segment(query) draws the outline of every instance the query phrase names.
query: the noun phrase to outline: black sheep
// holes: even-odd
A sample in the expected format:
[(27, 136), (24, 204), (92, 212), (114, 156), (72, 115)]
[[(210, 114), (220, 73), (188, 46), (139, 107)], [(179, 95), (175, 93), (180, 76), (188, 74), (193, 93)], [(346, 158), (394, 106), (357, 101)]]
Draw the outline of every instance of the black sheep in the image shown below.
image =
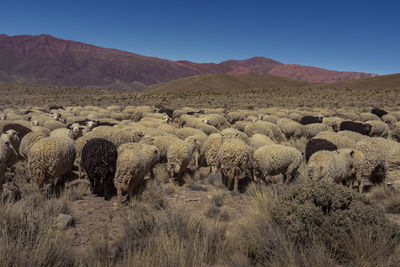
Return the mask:
[(314, 123), (322, 123), (323, 117), (321, 116), (316, 117), (314, 116), (304, 116), (300, 121), (300, 122), (302, 125), (306, 125)]
[(20, 124), (17, 124), (11, 123), (4, 126), (2, 132), (4, 133), (8, 131), (9, 130), (15, 130), (17, 133), (17, 135), (20, 141), (23, 137), (30, 132), (32, 130)]
[(163, 113), (168, 114), (166, 115), (170, 118), (172, 118), (173, 112), (173, 110), (172, 109), (162, 108), (158, 111), (158, 112), (162, 114)]
[(59, 110), (60, 109), (64, 110), (66, 109), (62, 106), (53, 105), (49, 107), (49, 111), (54, 110)]
[(347, 130), (359, 133), (364, 135), (368, 135), (369, 136), (371, 132), (371, 128), (372, 128), (370, 124), (366, 124), (350, 121), (343, 121), (340, 125), (340, 131)]
[(389, 113), (384, 110), (377, 108), (373, 108), (371, 111), (371, 113), (376, 115), (381, 118), (383, 116)]
[(102, 138), (93, 138), (88, 141), (83, 148), (80, 165), (86, 172), (90, 182), (91, 193), (103, 195), (105, 200), (110, 200), (111, 194), (115, 194), (116, 190), (113, 181), (116, 169), (116, 164), (118, 155), (116, 146), (111, 142)]
[(325, 150), (329, 151), (333, 151), (337, 150), (337, 146), (331, 142), (327, 140), (323, 139), (321, 139), (315, 138), (317, 139), (312, 139), (307, 143), (305, 152), (306, 162), (308, 162), (309, 158), (315, 153), (319, 151)]

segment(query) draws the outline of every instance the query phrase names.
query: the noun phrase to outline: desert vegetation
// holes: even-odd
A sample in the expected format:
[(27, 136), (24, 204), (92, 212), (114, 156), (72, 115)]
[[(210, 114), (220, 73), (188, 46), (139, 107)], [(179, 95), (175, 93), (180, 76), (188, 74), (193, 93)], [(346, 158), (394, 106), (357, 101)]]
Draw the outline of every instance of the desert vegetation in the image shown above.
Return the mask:
[(6, 97), (2, 98), (0, 154), (1, 163), (0, 242), (0, 266), (188, 266), (400, 266), (400, 147), (397, 136), (397, 122), (400, 118), (400, 109), (389, 94), (396, 94), (396, 89), (374, 90), (368, 95), (360, 89), (339, 89), (335, 92), (321, 88), (283, 89), (256, 89), (245, 93), (238, 90), (215, 92), (186, 92), (156, 93), (89, 89), (84, 92), (80, 89), (3, 83), (2, 90)]

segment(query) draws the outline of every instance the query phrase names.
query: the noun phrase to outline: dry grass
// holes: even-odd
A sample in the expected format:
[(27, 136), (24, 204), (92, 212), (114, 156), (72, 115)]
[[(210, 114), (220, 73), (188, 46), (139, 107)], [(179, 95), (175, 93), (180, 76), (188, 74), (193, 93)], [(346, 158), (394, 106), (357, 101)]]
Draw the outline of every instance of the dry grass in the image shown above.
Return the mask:
[[(62, 105), (95, 105), (100, 106), (115, 105), (161, 105), (173, 109), (185, 106), (190, 106), (199, 108), (210, 107), (243, 108), (268, 107), (272, 106), (289, 108), (300, 107), (321, 107), (333, 109), (347, 107), (362, 109), (367, 106), (393, 107), (400, 106), (398, 86), (387, 87), (380, 81), (375, 82), (375, 87), (365, 87), (353, 84), (345, 85), (323, 85), (303, 86), (299, 84), (289, 84), (285, 86), (281, 84), (270, 85), (265, 87), (256, 85), (247, 86), (243, 85), (237, 90), (218, 81), (212, 80), (209, 84), (216, 84), (219, 88), (213, 91), (201, 90), (201, 86), (194, 90), (179, 90), (175, 87), (171, 93), (167, 90), (155, 92), (150, 91), (135, 91), (60, 87), (61, 86), (28, 85), (16, 83), (0, 83), (0, 91), (3, 97), (0, 101), (0, 105), (6, 107), (16, 107)], [(162, 87), (169, 87), (167, 83)]]
[(379, 203), (385, 210), (388, 213), (399, 214), (400, 212), (400, 192), (398, 189), (389, 187), (385, 185), (381, 185), (373, 188), (372, 189), (369, 193), (369, 197), (373, 199)]

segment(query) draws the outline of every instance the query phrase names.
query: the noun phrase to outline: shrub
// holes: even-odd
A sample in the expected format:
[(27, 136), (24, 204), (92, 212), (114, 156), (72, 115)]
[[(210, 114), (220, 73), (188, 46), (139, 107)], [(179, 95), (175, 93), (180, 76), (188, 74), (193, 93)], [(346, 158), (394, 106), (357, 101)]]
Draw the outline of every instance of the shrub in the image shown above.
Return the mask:
[(385, 241), (387, 251), (392, 251), (400, 240), (400, 232), (399, 227), (394, 225), (388, 221), (382, 210), (377, 207), (367, 198), (359, 193), (337, 184), (316, 182), (313, 181), (291, 187), (279, 197), (277, 203), (271, 210), (271, 215), (272, 221), (282, 228), (291, 240), (300, 245), (305, 245), (311, 242), (315, 239), (323, 244), (339, 258), (345, 260), (350, 260), (349, 250), (342, 245), (347, 242), (353, 242), (352, 236), (355, 230), (366, 229), (370, 232), (370, 238), (376, 240), (384, 235), (388, 238)]

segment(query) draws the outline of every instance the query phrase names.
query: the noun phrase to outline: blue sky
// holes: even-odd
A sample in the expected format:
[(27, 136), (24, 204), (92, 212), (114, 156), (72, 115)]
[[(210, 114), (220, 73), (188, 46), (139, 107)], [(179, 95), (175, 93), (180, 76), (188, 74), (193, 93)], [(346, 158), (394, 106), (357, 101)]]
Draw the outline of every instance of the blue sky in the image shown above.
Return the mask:
[(0, 5), (0, 33), (11, 35), (46, 33), (60, 38), (79, 41), (101, 46), (129, 51), (144, 55), (176, 60), (184, 59), (197, 62), (219, 62), (229, 59), (242, 59), (258, 56), (268, 57), (284, 63), (291, 63), (321, 67), (329, 69), (387, 74), (400, 72), (400, 1), (343, 1), (339, 0), (333, 1), (324, 0), (316, 1), (261, 1), (257, 0), (239, 1), (234, 0), (194, 1), (155, 1), (151, 0), (135, 1), (77, 1), (73, 0), (67, 1), (38, 1), (1, 0)]

